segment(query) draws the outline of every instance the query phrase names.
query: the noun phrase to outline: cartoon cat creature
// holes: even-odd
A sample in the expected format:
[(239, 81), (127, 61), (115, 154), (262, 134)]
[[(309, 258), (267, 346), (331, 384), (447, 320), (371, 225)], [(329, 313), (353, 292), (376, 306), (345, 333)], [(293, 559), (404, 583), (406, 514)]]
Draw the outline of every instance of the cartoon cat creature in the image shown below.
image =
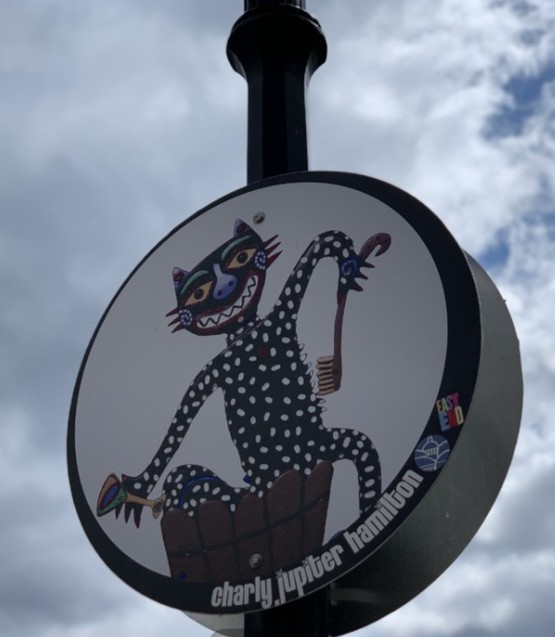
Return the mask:
[[(320, 461), (334, 462), (345, 459), (354, 463), (358, 475), (359, 507), (361, 512), (374, 505), (381, 492), (381, 474), (378, 454), (367, 435), (353, 429), (326, 427), (322, 418), (324, 395), (338, 389), (341, 381), (341, 326), (347, 295), (350, 290), (362, 291), (359, 280), (368, 278), (360, 271), (364, 267), (375, 267), (366, 261), (373, 251), (377, 257), (389, 248), (391, 240), (387, 233), (376, 234), (366, 242), (359, 253), (355, 252), (352, 240), (341, 231), (322, 232), (311, 242), (291, 272), (274, 306), (265, 317), (259, 317), (257, 311), (268, 269), (279, 255), (277, 235), (265, 241), (245, 222), (237, 219), (232, 237), (211, 253), (189, 272), (174, 267), (173, 276), (177, 305), (171, 312), (173, 331), (185, 330), (199, 336), (226, 335), (226, 347), (200, 370), (187, 389), (161, 445), (147, 466), (136, 476), (122, 476), (119, 499), (114, 497), (117, 490), (102, 493), (97, 512), (100, 516), (114, 509), (117, 515), (124, 505), (126, 522), (132, 510), (138, 527), (143, 503), (164, 474), (200, 408), (212, 393), (219, 389), (223, 392), (227, 425), (245, 474), (246, 487), (231, 486), (210, 469), (194, 464), (180, 465), (167, 474), (158, 508), (166, 511), (180, 507), (193, 517), (200, 504), (209, 500), (221, 500), (233, 511), (246, 492), (263, 497), (280, 475), (293, 468), (307, 477)], [(324, 258), (332, 258), (338, 266), (337, 303), (334, 356), (319, 359), (317, 378), (313, 377), (297, 335), (297, 319), (302, 300), (315, 267)]]

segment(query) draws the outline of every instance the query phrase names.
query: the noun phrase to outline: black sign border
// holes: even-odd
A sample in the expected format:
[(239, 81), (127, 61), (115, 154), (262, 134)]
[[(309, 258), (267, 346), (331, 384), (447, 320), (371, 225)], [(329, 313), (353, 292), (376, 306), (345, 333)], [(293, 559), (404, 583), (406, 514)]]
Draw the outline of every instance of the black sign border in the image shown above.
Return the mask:
[[(112, 542), (102, 529), (86, 501), (77, 466), (75, 439), (75, 422), (80, 386), (86, 365), (100, 328), (118, 297), (139, 268), (175, 233), (204, 213), (225, 202), (250, 192), (273, 186), (297, 183), (320, 183), (341, 186), (359, 191), (376, 199), (390, 207), (412, 226), (426, 246), (435, 264), (441, 280), (446, 300), (448, 328), (446, 361), (437, 399), (459, 391), (463, 412), (467, 414), (475, 390), (482, 347), (480, 303), (473, 275), (466, 256), (440, 219), (417, 199), (399, 188), (378, 179), (352, 173), (330, 172), (302, 172), (266, 179), (228, 194), (198, 211), (176, 227), (147, 254), (125, 280), (100, 319), (84, 355), (77, 378), (70, 409), (67, 442), (68, 470), (72, 497), (83, 528), (90, 542), (108, 567), (121, 579), (137, 591), (156, 601), (184, 611), (206, 613), (239, 613), (261, 610), (260, 604), (254, 603), (239, 607), (215, 608), (210, 604), (214, 585), (182, 582), (152, 571), (132, 560)], [(304, 586), (304, 596), (331, 583), (358, 565), (377, 550), (395, 531), (419, 504), (441, 472), (422, 472), (411, 455), (389, 486), (394, 486), (409, 469), (419, 474), (423, 480), (417, 494), (409, 500), (401, 513), (391, 521), (383, 538), (379, 536), (359, 553), (350, 555), (343, 536), (331, 541), (312, 556), (317, 557), (332, 544), (344, 546), (346, 559), (329, 575)], [(434, 402), (427, 424), (423, 429), (422, 437), (437, 434), (447, 439), (452, 452), (463, 426), (440, 432)], [(359, 517), (346, 531), (353, 531), (362, 523)], [(286, 601), (291, 601), (298, 596), (289, 596)], [(290, 565), (290, 569), (297, 567), (300, 563)]]

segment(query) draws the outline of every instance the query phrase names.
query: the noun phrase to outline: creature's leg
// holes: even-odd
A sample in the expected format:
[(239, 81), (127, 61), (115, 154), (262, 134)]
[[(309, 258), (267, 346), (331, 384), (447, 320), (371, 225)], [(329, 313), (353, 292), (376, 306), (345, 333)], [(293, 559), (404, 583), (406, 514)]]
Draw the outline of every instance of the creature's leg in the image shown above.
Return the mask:
[(219, 500), (229, 505), (231, 512), (235, 510), (237, 504), (249, 489), (230, 486), (210, 470), (199, 465), (188, 464), (177, 467), (165, 479), (163, 491), (167, 497), (165, 503), (165, 512), (174, 509), (182, 509), (190, 515), (194, 514), (199, 505), (209, 500)]
[(352, 461), (356, 468), (358, 476), (359, 496), (359, 508), (361, 513), (375, 504), (381, 493), (381, 471), (379, 457), (377, 452), (369, 438), (364, 434), (358, 431), (344, 428), (327, 429), (327, 439), (323, 437), (319, 449), (321, 458), (332, 462), (344, 459)]

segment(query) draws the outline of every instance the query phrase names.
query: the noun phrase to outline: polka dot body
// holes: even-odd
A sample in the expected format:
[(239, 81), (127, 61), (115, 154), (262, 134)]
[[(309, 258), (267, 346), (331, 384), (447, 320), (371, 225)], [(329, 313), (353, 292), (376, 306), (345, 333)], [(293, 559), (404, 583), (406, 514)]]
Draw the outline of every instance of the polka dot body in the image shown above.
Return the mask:
[[(246, 487), (230, 486), (210, 469), (190, 464), (181, 466), (167, 473), (163, 491), (166, 495), (165, 510), (181, 508), (192, 515), (204, 501), (215, 499), (227, 503), (233, 511), (245, 493), (250, 492), (262, 496), (284, 472), (295, 469), (307, 477), (321, 459), (333, 462), (347, 458), (355, 464), (359, 478), (359, 497), (361, 512), (372, 505), (380, 493), (380, 471), (378, 455), (369, 439), (357, 430), (325, 427), (322, 419), (323, 403), (316, 395), (315, 380), (297, 336), (296, 323), (300, 305), (312, 274), (318, 262), (325, 257), (332, 257), (339, 266), (347, 258), (356, 257), (351, 239), (341, 232), (329, 231), (317, 236), (306, 250), (293, 270), (273, 308), (264, 319), (255, 317), (228, 334), (227, 347), (203, 368), (187, 390), (158, 452), (150, 464), (139, 476), (128, 480), (138, 495), (150, 492), (154, 486), (154, 475), (158, 481), (184, 439), (191, 423), (207, 398), (217, 389), (223, 392), (227, 425), (245, 475)], [(346, 278), (342, 275), (333, 284), (348, 285)]]

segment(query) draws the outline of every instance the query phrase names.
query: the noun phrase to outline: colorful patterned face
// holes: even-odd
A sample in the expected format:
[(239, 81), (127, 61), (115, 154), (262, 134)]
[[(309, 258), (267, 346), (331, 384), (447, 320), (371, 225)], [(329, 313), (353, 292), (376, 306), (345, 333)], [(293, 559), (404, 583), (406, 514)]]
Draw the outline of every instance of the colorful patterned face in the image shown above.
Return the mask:
[(175, 267), (172, 271), (178, 306), (167, 315), (178, 315), (169, 325), (175, 325), (173, 331), (184, 329), (199, 335), (230, 333), (238, 329), (256, 313), (265, 280), (266, 270), (281, 253), (275, 251), (280, 243), (275, 241), (277, 235), (265, 241), (246, 223), (238, 219), (235, 224), (233, 237), (223, 244), (204, 259), (190, 272)]

